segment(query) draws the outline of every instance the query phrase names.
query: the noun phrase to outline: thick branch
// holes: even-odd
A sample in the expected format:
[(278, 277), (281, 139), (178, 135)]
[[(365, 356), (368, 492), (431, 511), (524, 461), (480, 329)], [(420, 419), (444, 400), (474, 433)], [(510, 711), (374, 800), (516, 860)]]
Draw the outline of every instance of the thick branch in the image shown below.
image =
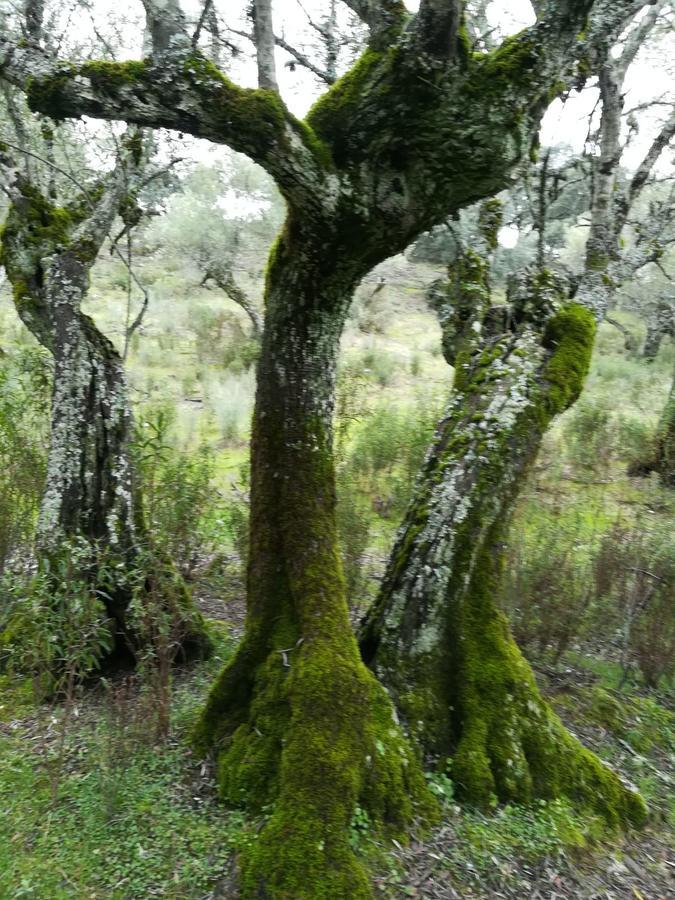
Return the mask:
[(256, 161), (274, 177), (283, 193), (293, 196), (296, 202), (316, 202), (322, 174), (321, 149), (306, 128), (289, 113), (281, 99), (269, 91), (242, 88), (231, 81), (214, 65), (197, 52), (173, 54), (156, 65), (150, 61), (130, 61), (125, 63), (91, 62), (78, 65), (63, 62), (55, 64), (35, 45), (16, 46), (11, 40), (0, 36), (0, 76), (28, 92), (29, 106), (55, 118), (77, 117), (87, 115), (97, 118), (126, 121), (144, 127), (165, 127), (224, 144)]

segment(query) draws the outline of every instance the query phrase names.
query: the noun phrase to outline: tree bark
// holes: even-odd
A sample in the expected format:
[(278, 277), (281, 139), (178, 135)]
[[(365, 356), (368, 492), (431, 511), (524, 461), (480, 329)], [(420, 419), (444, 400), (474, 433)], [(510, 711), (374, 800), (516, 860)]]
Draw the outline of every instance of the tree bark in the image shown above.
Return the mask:
[(597, 809), (613, 822), (643, 819), (643, 805), (638, 796), (623, 789), (617, 777), (571, 737), (538, 692), (531, 670), (516, 646), (496, 600), (503, 539), (518, 490), (550, 420), (577, 398), (589, 365), (595, 327), (592, 314), (576, 304), (567, 302), (549, 276), (540, 276), (529, 283), (506, 316), (504, 308), (489, 310), (480, 323), (482, 336), (468, 353), (460, 352), (456, 359), (456, 389), (420, 474), (415, 494), (397, 538), (376, 604), (363, 624), (360, 641), (363, 657), (389, 689), (412, 737), (427, 757), (443, 768), (451, 757), (451, 775), (462, 797), (485, 808), (497, 802), (566, 795)]
[(101, 205), (91, 208), (83, 202), (59, 208), (42, 196), (38, 189), (19, 175), (12, 186), (12, 201), (4, 228), (1, 260), (13, 288), (15, 305), (24, 324), (53, 356), (55, 365), (51, 417), (51, 435), (46, 478), (37, 530), (37, 558), (52, 561), (58, 555), (72, 552), (72, 541), (84, 541), (88, 548), (85, 576), (98, 588), (110, 620), (113, 639), (110, 657), (130, 656), (146, 639), (128, 619), (130, 601), (140, 591), (162, 596), (165, 609), (172, 612), (177, 642), (190, 652), (207, 649), (201, 617), (195, 611), (186, 588), (173, 571), (171, 563), (156, 552), (156, 565), (147, 567), (147, 556), (153, 551), (143, 526), (139, 488), (134, 481), (130, 456), (132, 421), (123, 362), (114, 347), (80, 309), (89, 287), (89, 273), (107, 230), (98, 226), (114, 217), (116, 178), (102, 188)]
[(227, 800), (261, 806), (275, 799), (274, 814), (244, 866), (244, 896), (360, 898), (371, 897), (369, 883), (348, 844), (348, 829), (353, 809), (358, 802), (375, 818), (401, 830), (415, 812), (430, 814), (431, 807), (419, 766), (396, 724), (388, 696), (362, 662), (350, 624), (337, 538), (332, 437), (333, 392), (339, 339), (356, 272), (341, 269), (305, 235), (290, 236), (288, 227), (272, 256), (268, 278), (266, 323), (260, 360), (252, 440), (251, 529), (247, 624), (242, 646), (216, 682), (195, 735), (200, 748), (217, 747), (220, 787)]

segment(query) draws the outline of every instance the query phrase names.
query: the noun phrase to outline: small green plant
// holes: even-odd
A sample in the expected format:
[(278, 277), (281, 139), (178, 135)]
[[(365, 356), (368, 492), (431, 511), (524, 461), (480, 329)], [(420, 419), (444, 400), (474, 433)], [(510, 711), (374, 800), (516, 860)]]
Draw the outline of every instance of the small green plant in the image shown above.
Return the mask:
[(349, 840), (351, 845), (355, 850), (359, 848), (369, 834), (371, 827), (371, 822), (367, 811), (360, 806), (356, 806), (351, 820), (349, 832)]
[(442, 807), (447, 807), (453, 802), (455, 794), (454, 785), (449, 775), (445, 773), (427, 772), (425, 777), (430, 791), (439, 801)]

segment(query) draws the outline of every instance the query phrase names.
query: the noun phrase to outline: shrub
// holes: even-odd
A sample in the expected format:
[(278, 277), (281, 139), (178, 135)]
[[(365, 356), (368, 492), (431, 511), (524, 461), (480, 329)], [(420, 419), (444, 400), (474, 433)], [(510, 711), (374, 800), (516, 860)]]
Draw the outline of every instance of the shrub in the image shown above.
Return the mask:
[(671, 680), (675, 674), (675, 618), (673, 611), (675, 576), (675, 538), (670, 527), (639, 519), (630, 525), (618, 520), (605, 535), (595, 562), (595, 607), (603, 612), (603, 627), (607, 627), (607, 608), (615, 610), (615, 629), (618, 635), (625, 682), (632, 666), (636, 666), (648, 686), (657, 687), (661, 679)]
[(213, 551), (214, 546), (220, 542), (223, 533), (224, 501), (212, 485), (213, 467), (211, 450), (203, 446), (193, 451), (177, 449), (173, 437), (174, 412), (166, 407), (145, 414), (138, 428), (134, 445), (134, 453), (142, 491), (145, 520), (153, 543), (172, 559), (184, 576), (190, 576), (199, 560)]
[(510, 618), (516, 640), (522, 648), (532, 650), (539, 654), (550, 652), (555, 662), (584, 631), (593, 594), (590, 585), (590, 559), (585, 524), (581, 516), (575, 516), (568, 520), (559, 515), (547, 515), (528, 508), (528, 527), (511, 535), (502, 587), (502, 601)]
[(34, 533), (45, 478), (49, 437), (49, 411), (51, 391), (51, 364), (48, 355), (35, 347), (26, 347), (0, 356), (0, 465), (3, 475), (0, 481), (0, 574), (12, 557), (29, 551)]
[(7, 670), (31, 674), (41, 693), (53, 693), (62, 690), (71, 695), (74, 686), (94, 669), (112, 645), (110, 626), (100, 594), (106, 575), (106, 562), (97, 558), (96, 567), (99, 579), (95, 584), (85, 575), (94, 565), (91, 545), (83, 540), (73, 540), (64, 544), (58, 556), (40, 561), (37, 571), (29, 577), (22, 577), (17, 573), (7, 573), (0, 585), (0, 661)]
[(615, 434), (612, 425), (612, 414), (606, 403), (601, 401), (582, 398), (566, 421), (564, 431), (564, 438), (570, 460), (579, 468), (596, 473), (603, 473), (611, 461), (615, 448)]

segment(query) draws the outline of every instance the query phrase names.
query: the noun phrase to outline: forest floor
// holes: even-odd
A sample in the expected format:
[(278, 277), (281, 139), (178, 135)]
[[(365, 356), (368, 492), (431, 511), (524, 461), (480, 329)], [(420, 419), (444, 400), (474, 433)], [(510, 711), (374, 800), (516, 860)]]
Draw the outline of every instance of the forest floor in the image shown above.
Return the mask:
[[(218, 805), (210, 762), (193, 758), (186, 735), (215, 671), (232, 652), (241, 629), (242, 605), (233, 601), (224, 606), (205, 595), (204, 610), (232, 627), (218, 629), (218, 651), (214, 659), (176, 672), (173, 683), (171, 732), (159, 740), (152, 730), (156, 700), (152, 683), (120, 676), (59, 706), (35, 705), (30, 684), (4, 679), (0, 688), (0, 900), (30, 897), (40, 900), (168, 897), (174, 900), (236, 898), (236, 854), (261, 825)], [(539, 682), (568, 726), (588, 745), (638, 786), (650, 804), (651, 820), (645, 831), (623, 835), (605, 833), (597, 822), (560, 803), (504, 807), (487, 816), (456, 804), (449, 795), (443, 796), (443, 825), (405, 846), (372, 833), (367, 822), (354, 821), (353, 842), (377, 874), (374, 880), (378, 896), (389, 898), (505, 898), (541, 900), (668, 900), (675, 896), (674, 800), (675, 717), (666, 697), (629, 687), (620, 692), (611, 688), (612, 668), (577, 656), (554, 670), (538, 671)]]

